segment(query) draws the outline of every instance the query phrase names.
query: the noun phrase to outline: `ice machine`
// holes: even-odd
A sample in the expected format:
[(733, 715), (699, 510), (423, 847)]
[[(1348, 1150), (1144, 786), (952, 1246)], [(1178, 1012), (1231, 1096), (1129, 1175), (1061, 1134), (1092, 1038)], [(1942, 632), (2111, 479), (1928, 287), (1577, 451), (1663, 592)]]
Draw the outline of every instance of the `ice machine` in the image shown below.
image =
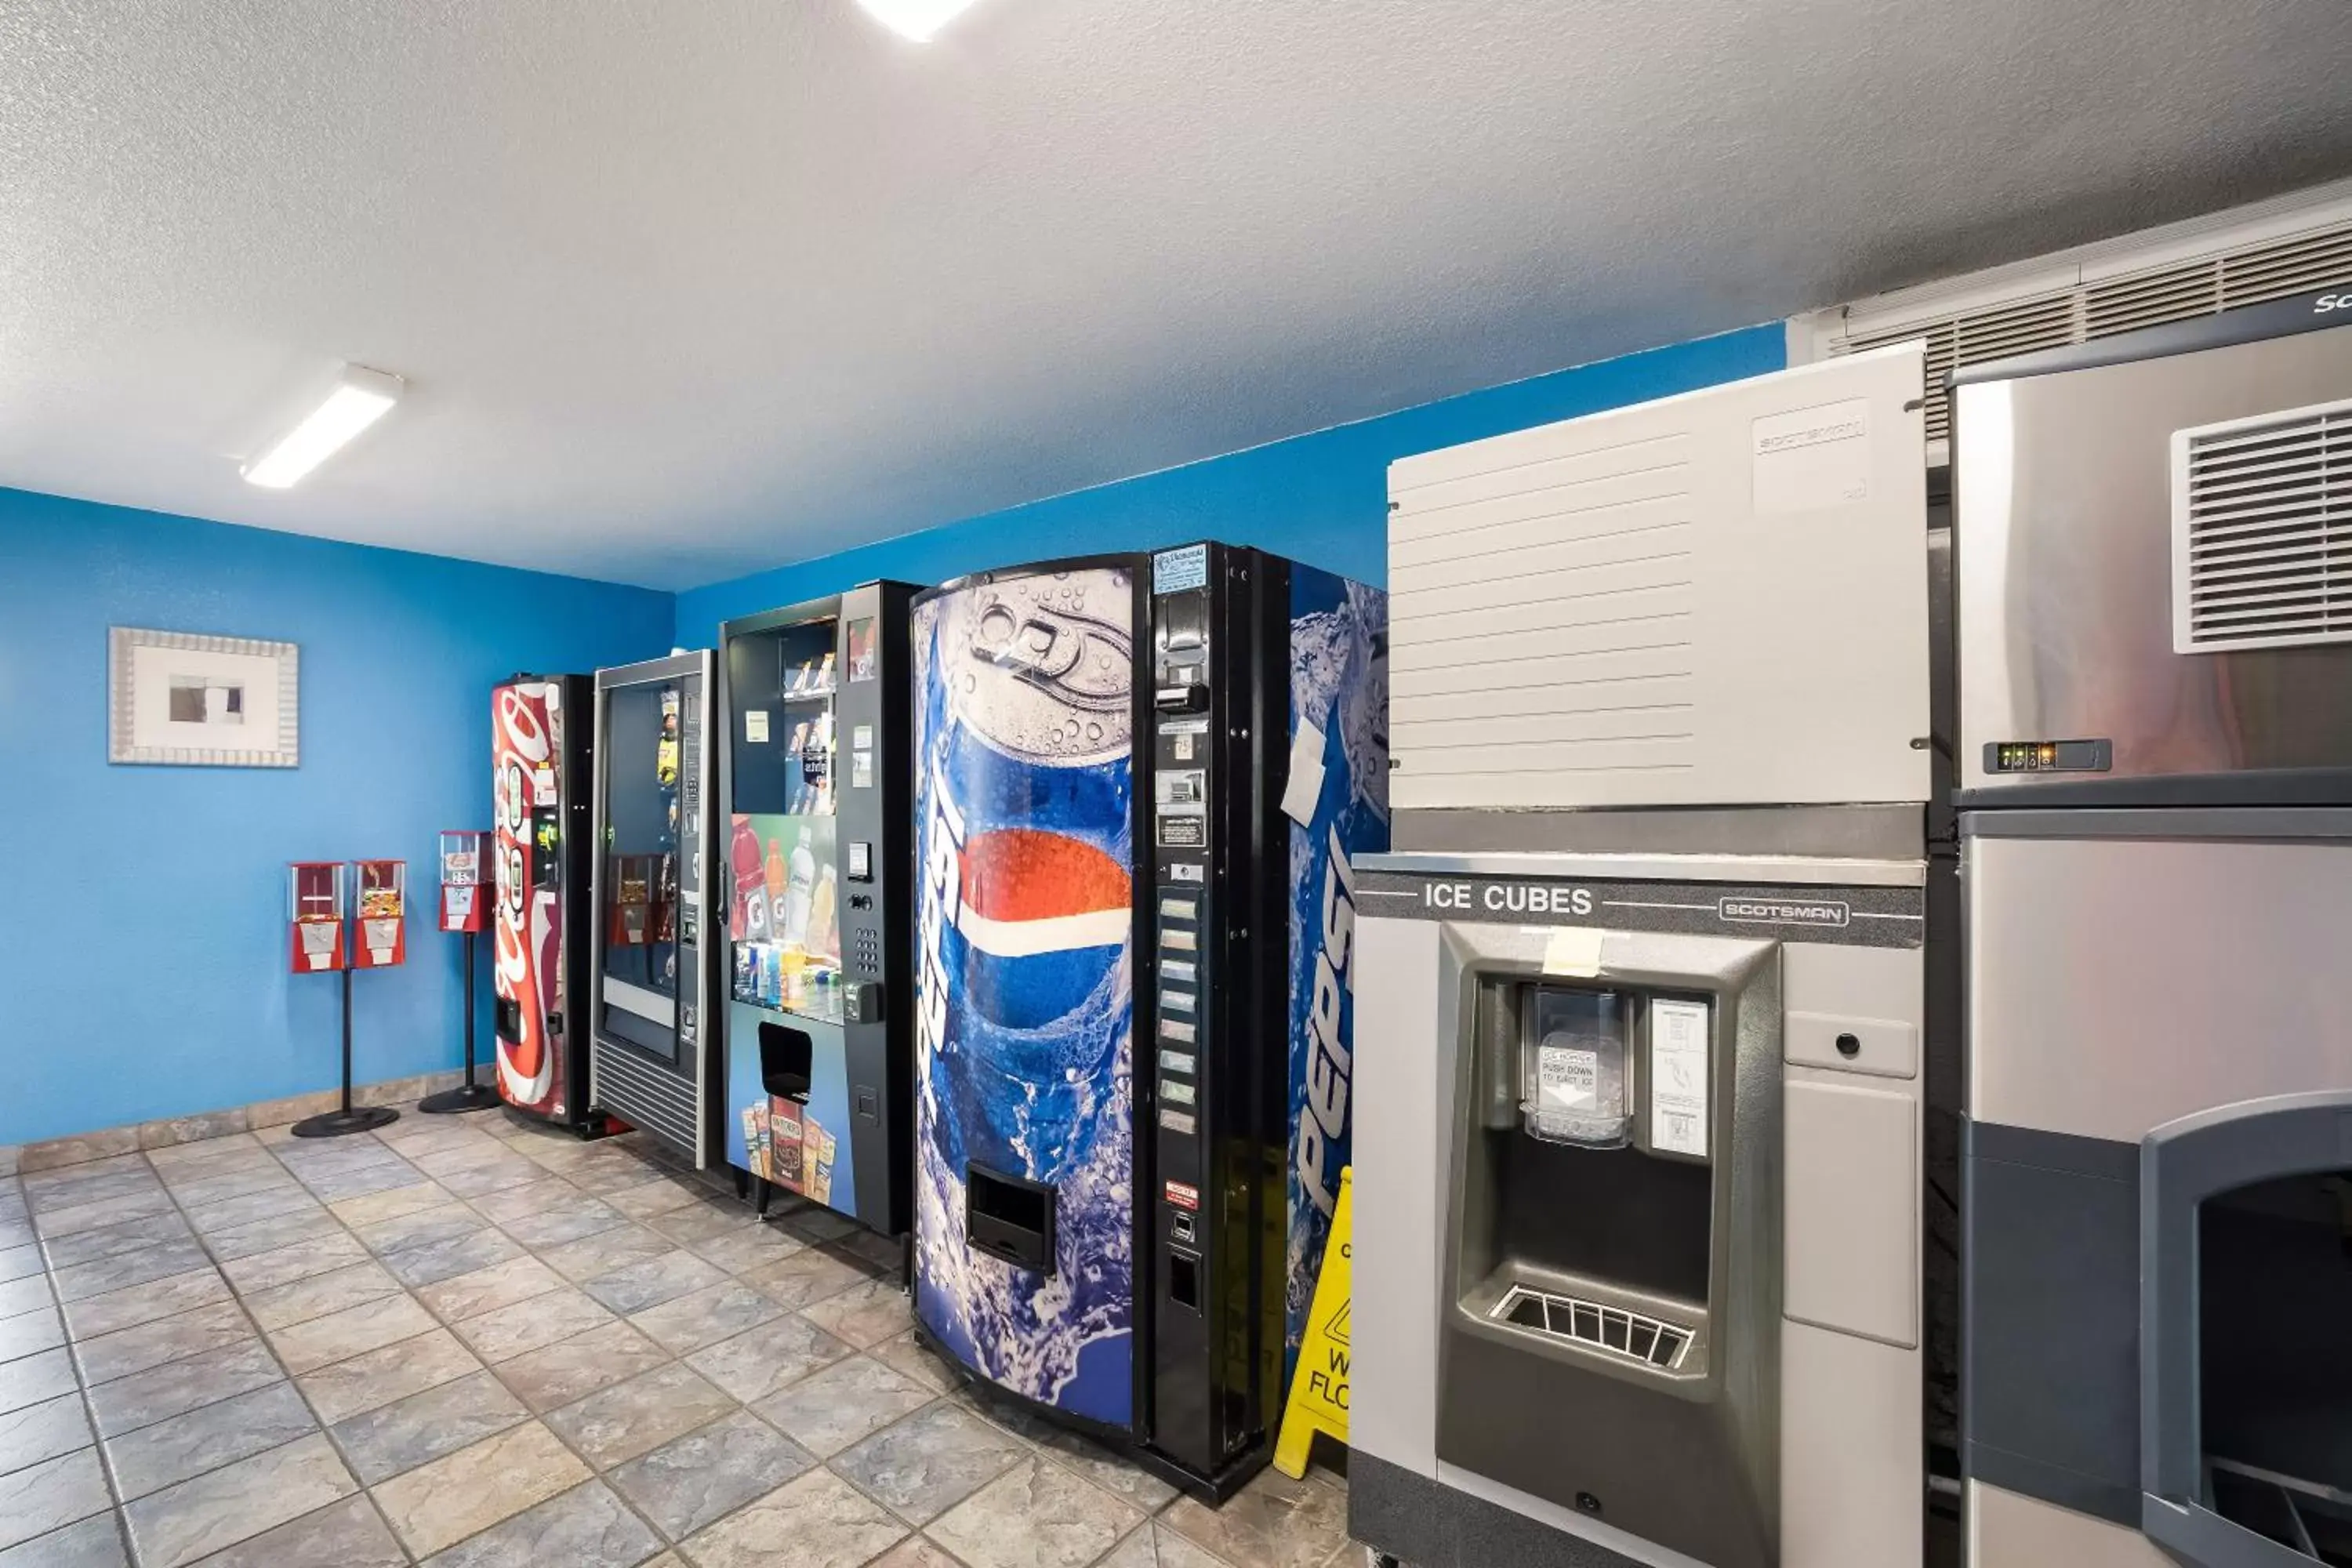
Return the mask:
[(2277, 1568), (2352, 1563), (2352, 343), (2332, 293), (2293, 299), (1964, 372), (1953, 388), (1969, 1026), (1964, 1435), (1970, 1561), (1986, 1568)]
[(599, 671), (595, 679), (594, 818), (597, 827), (593, 895), (590, 1104), (664, 1142), (698, 1170), (715, 1163), (717, 980), (725, 943), (711, 917), (710, 706), (715, 688), (713, 655), (704, 649)]
[(908, 762), (908, 609), (912, 585), (881, 581), (836, 596), (727, 623), (721, 633), (727, 738), (721, 752), (723, 813), (720, 879), (727, 931), (725, 1142), (728, 1161), (756, 1188), (762, 1213), (778, 1189), (831, 1207), (885, 1235), (904, 1235), (910, 1222), (912, 1093), (912, 857)]
[(1381, 592), (1253, 549), (1204, 542), (1152, 553), (1058, 562), (981, 574), (922, 595), (913, 609), (918, 931), (915, 1292), (920, 1331), (988, 1391), (1118, 1443), (1181, 1485), (1223, 1495), (1265, 1464), (1348, 1154), (1355, 960), (1350, 855), (1386, 847), (1386, 603)]
[(1394, 848), (1355, 860), (1359, 945), (1350, 1532), (1417, 1568), (1916, 1568), (1924, 1559), (1922, 1165), (1925, 1062), (1939, 1037), (1928, 1010), (1929, 584), (1919, 347), (1911, 344), (1408, 458), (1391, 468)]

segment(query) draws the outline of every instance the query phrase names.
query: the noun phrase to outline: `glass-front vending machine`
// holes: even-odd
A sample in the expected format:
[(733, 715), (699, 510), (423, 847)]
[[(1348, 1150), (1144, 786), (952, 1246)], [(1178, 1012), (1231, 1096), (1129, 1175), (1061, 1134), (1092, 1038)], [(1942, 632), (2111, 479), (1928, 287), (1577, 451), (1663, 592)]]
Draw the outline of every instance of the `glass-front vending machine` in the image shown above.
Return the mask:
[(908, 584), (874, 582), (840, 595), (726, 624), (721, 637), (726, 742), (719, 748), (722, 798), (717, 879), (727, 935), (724, 1135), (727, 1157), (765, 1206), (776, 1187), (833, 1208), (885, 1235), (904, 1234), (910, 1223), (912, 1085), (911, 805)]
[(709, 919), (709, 706), (715, 685), (715, 656), (703, 650), (599, 671), (596, 678), (595, 812), (597, 833), (591, 972), (590, 1105), (663, 1140), (703, 1169), (714, 1159), (715, 989), (717, 939)]

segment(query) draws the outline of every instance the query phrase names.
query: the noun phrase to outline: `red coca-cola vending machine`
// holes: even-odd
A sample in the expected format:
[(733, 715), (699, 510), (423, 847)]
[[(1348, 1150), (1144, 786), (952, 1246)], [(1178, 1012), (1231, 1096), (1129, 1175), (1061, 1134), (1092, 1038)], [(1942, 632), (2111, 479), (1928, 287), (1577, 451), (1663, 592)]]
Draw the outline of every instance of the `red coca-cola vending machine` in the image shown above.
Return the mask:
[(605, 1130), (605, 1119), (590, 1111), (588, 1001), (593, 871), (593, 681), (589, 676), (518, 676), (493, 689), (494, 822), (492, 862), (498, 1089), (510, 1109), (589, 1134)]

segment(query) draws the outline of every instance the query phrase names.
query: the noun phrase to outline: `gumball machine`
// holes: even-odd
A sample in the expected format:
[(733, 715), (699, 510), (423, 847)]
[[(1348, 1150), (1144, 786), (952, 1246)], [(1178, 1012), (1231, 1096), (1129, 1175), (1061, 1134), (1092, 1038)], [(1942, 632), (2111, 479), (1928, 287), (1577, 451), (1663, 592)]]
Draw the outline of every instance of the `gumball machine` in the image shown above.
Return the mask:
[[(296, 1122), (290, 1131), (300, 1138), (338, 1137), (386, 1125), (398, 1119), (398, 1111), (383, 1107), (357, 1107), (352, 1102), (352, 1018), (353, 970), (397, 965), (404, 956), (404, 865), (396, 859), (351, 863), (307, 862), (291, 864), (289, 874), (292, 966), (296, 973), (337, 971), (341, 978), (341, 1093), (340, 1109)], [(357, 888), (357, 942), (351, 941), (352, 889)]]
[(340, 860), (298, 860), (287, 869), (287, 922), (295, 973), (304, 975), (343, 967), (343, 921), (351, 919), (351, 910), (343, 900), (343, 863)]
[(460, 937), (464, 966), (461, 1006), (464, 1014), (464, 1085), (420, 1100), (418, 1109), (425, 1113), (445, 1114), (489, 1110), (500, 1103), (495, 1089), (476, 1079), (476, 964), (478, 935), (488, 928), (490, 890), (488, 877), (492, 834), (482, 830), (450, 830), (439, 834), (439, 930)]
[(344, 868), (341, 862), (299, 862), (289, 867), (289, 910), (291, 969), (297, 973), (341, 970), (345, 966), (344, 929), (348, 917)]
[(359, 941), (352, 949), (353, 966), (363, 968), (397, 966), (404, 962), (405, 899), (405, 863), (398, 860), (362, 860), (356, 863)]

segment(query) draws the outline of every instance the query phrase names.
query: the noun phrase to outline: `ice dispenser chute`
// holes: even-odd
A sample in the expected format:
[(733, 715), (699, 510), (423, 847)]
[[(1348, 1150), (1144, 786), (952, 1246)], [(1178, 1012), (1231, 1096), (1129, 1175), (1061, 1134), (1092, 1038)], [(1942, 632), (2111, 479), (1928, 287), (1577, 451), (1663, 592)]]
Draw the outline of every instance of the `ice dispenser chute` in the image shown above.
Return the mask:
[[(1463, 1029), (1439, 1388), (1438, 1458), (1716, 1563), (1766, 1564), (1777, 1526), (1776, 1424), (1780, 1304), (1778, 1156), (1780, 1126), (1778, 949), (1771, 944), (1694, 937), (1612, 937), (1611, 968), (1595, 980), (1564, 980), (1504, 952), (1472, 958), (1463, 975)], [(1553, 1417), (1571, 1408), (1580, 1417), (1567, 1429)], [(1678, 1456), (1670, 1471), (1654, 1463), (1661, 1452)]]

